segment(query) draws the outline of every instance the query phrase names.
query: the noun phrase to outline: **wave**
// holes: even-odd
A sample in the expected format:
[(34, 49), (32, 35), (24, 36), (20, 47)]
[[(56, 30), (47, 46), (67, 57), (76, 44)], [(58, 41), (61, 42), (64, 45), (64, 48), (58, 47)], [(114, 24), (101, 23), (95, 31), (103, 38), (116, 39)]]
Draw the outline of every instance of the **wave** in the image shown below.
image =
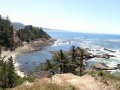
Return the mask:
[(69, 40), (57, 39), (59, 40), (55, 41), (56, 42), (52, 45), (54, 46), (58, 46), (68, 44), (72, 44), (74, 42)]
[(21, 64), (15, 63), (14, 65), (16, 68), (16, 72), (19, 76), (24, 77), (25, 75), (25, 73), (20, 71), (20, 67), (19, 69), (20, 65)]
[(120, 42), (120, 39), (104, 39), (104, 41), (115, 42)]

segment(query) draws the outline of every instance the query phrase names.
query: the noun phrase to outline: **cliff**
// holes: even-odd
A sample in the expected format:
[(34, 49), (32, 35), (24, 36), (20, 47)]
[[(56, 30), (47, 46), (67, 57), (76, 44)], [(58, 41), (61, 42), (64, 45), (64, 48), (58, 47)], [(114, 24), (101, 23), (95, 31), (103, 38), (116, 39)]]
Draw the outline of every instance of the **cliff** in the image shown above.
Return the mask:
[(13, 39), (14, 47), (16, 48), (20, 46), (22, 46), (22, 42), (18, 37), (15, 29), (13, 29)]

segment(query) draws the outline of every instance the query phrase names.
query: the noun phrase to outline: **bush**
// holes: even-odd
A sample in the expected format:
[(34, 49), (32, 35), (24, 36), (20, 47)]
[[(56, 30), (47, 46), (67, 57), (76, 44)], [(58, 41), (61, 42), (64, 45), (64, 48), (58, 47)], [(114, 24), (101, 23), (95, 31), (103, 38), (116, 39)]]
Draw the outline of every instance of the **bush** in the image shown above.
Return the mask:
[(22, 77), (24, 78), (19, 78), (17, 81), (18, 86), (19, 85), (26, 81), (31, 82), (32, 82), (36, 79), (32, 77)]

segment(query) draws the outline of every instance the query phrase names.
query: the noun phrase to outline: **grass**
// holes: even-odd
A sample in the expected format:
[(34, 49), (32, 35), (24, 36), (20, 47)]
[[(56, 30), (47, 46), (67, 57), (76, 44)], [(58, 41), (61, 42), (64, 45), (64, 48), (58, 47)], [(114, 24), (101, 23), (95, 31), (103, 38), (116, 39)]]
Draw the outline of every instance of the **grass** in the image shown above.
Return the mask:
[(99, 71), (93, 70), (92, 71), (88, 72), (90, 71), (86, 72), (97, 79), (100, 79), (100, 81), (107, 85), (112, 85), (117, 89), (115, 90), (120, 90), (120, 77), (116, 77), (112, 75), (108, 72), (100, 70)]
[[(45, 78), (36, 80), (33, 82), (34, 79), (28, 78), (30, 77), (25, 77), (23, 80), (23, 81), (28, 80), (32, 82), (33, 83), (31, 83), (27, 85), (23, 84), (12, 89), (7, 89), (10, 90), (79, 90), (73, 86), (68, 86), (66, 85), (62, 86), (55, 83), (53, 83), (49, 82), (50, 79), (49, 78)], [(120, 90), (120, 77), (116, 77), (108, 73), (109, 72), (98, 70), (100, 71), (93, 70), (89, 70), (91, 71), (87, 71), (87, 72), (83, 74), (88, 74), (95, 78), (96, 79), (100, 81), (108, 86), (108, 85), (112, 85), (115, 89), (116, 90)]]
[(51, 83), (47, 80), (49, 79), (39, 79), (41, 80), (36, 80), (32, 83), (31, 83), (28, 85), (23, 84), (23, 85), (18, 86), (12, 89), (7, 89), (10, 90), (78, 90), (73, 86), (65, 86), (67, 85), (62, 86), (54, 83)]
[(28, 77), (19, 78), (17, 81), (18, 86), (19, 85), (26, 81), (30, 82), (34, 82), (35, 78), (31, 77), (28, 76)]

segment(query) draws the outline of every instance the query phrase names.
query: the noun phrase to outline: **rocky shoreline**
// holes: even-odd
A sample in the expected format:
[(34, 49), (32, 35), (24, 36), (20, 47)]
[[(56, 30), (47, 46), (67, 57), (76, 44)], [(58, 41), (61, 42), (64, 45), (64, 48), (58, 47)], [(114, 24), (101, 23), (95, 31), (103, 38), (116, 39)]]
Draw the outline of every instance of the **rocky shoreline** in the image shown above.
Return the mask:
[[(85, 63), (86, 61), (91, 59), (94, 58), (98, 58), (108, 60), (111, 58), (115, 58), (116, 56), (115, 57), (114, 53), (117, 52), (115, 51), (104, 48), (105, 51), (113, 53), (113, 54), (108, 54), (109, 53), (99, 54), (94, 54), (89, 51), (93, 51), (91, 50), (87, 48), (88, 49), (84, 49), (84, 53), (85, 51), (84, 55), (84, 59)], [(97, 70), (115, 70), (119, 69), (120, 71), (120, 64), (116, 64), (118, 65), (115, 67), (110, 67), (101, 62), (102, 63), (97, 63), (92, 65), (91, 68)], [(98, 49), (97, 51), (99, 51)], [(87, 66), (87, 63), (86, 64)]]
[(9, 51), (11, 50), (6, 51), (2, 51), (1, 56), (4, 57), (5, 55), (5, 59), (3, 60), (6, 60), (10, 57), (12, 56), (14, 64), (16, 71), (16, 72), (19, 76), (24, 77), (26, 74), (25, 73), (20, 71), (19, 65), (16, 61), (16, 56), (21, 54), (29, 52), (38, 51), (42, 50), (43, 47), (46, 46), (52, 45), (54, 43), (55, 39), (49, 38), (51, 39), (42, 39), (35, 41), (33, 41), (29, 43), (23, 42), (23, 46), (16, 48), (15, 51)]
[[(83, 61), (84, 66), (87, 66), (88, 65), (87, 61), (93, 58), (96, 59), (94, 58), (98, 59), (102, 59), (109, 60), (111, 58), (116, 58), (116, 56), (114, 54), (116, 52), (116, 51), (111, 50), (104, 48), (105, 51), (113, 53), (113, 54), (103, 53), (104, 54), (95, 54), (90, 51), (94, 51), (93, 50), (89, 48), (85, 48), (84, 50), (83, 48), (84, 52), (83, 57), (84, 61), (83, 59), (84, 63)], [(115, 67), (110, 67), (101, 62), (102, 63), (97, 63), (92, 65), (91, 68), (97, 70), (114, 70), (119, 69), (120, 71), (120, 64), (116, 64), (118, 65)], [(81, 50), (83, 49), (81, 48), (78, 47), (76, 50), (78, 52), (82, 52), (79, 50)], [(57, 52), (58, 51), (51, 51), (52, 54), (53, 52), (53, 54)], [(63, 51), (66, 53), (70, 53), (71, 52)], [(95, 51), (99, 51), (101, 50), (97, 50)]]
[(38, 51), (43, 50), (41, 49), (45, 46), (49, 46), (53, 44), (55, 40), (56, 39), (53, 39), (49, 38), (51, 39), (46, 39), (34, 41), (32, 41), (29, 43), (23, 42), (23, 47), (20, 47), (16, 48), (15, 52), (19, 52), (23, 53), (27, 52)]
[[(24, 72), (20, 70), (19, 65), (15, 60), (16, 56), (27, 52), (39, 51), (43, 49), (42, 48), (45, 46), (49, 46), (54, 44), (53, 43), (57, 40), (53, 39), (50, 38), (49, 40), (42, 39), (34, 41), (35, 42), (31, 42), (29, 43), (23, 42), (23, 46), (21, 47), (16, 48), (15, 51), (3, 51), (2, 54), (3, 56), (7, 56), (6, 59), (11, 56), (12, 56), (14, 60), (14, 64), (16, 69), (16, 71), (18, 74), (19, 75), (22, 77), (24, 77), (26, 75), (31, 76), (40, 75), (41, 78), (42, 76), (42, 74), (38, 72), (40, 72), (42, 71), (33, 71), (33, 72), (35, 75), (30, 75), (30, 73), (32, 73), (32, 72), (25, 74)], [(112, 57), (116, 57), (113, 53), (113, 55), (107, 53), (101, 54), (96, 54), (92, 53), (93, 50), (89, 48), (85, 48), (84, 51), (85, 52), (84, 55), (84, 65), (86, 66), (88, 65), (87, 60), (89, 60), (93, 58), (99, 58), (108, 60)], [(120, 69), (120, 65), (117, 65), (117, 67), (109, 67), (102, 63), (98, 63), (100, 64), (95, 64), (90, 68), (97, 70), (113, 70)], [(115, 51), (104, 48), (104, 50), (108, 52), (115, 53)], [(41, 73), (45, 73), (45, 75), (49, 75), (45, 72), (43, 72)], [(53, 53), (54, 53), (54, 51), (50, 51)], [(99, 51), (98, 49), (97, 51)]]

